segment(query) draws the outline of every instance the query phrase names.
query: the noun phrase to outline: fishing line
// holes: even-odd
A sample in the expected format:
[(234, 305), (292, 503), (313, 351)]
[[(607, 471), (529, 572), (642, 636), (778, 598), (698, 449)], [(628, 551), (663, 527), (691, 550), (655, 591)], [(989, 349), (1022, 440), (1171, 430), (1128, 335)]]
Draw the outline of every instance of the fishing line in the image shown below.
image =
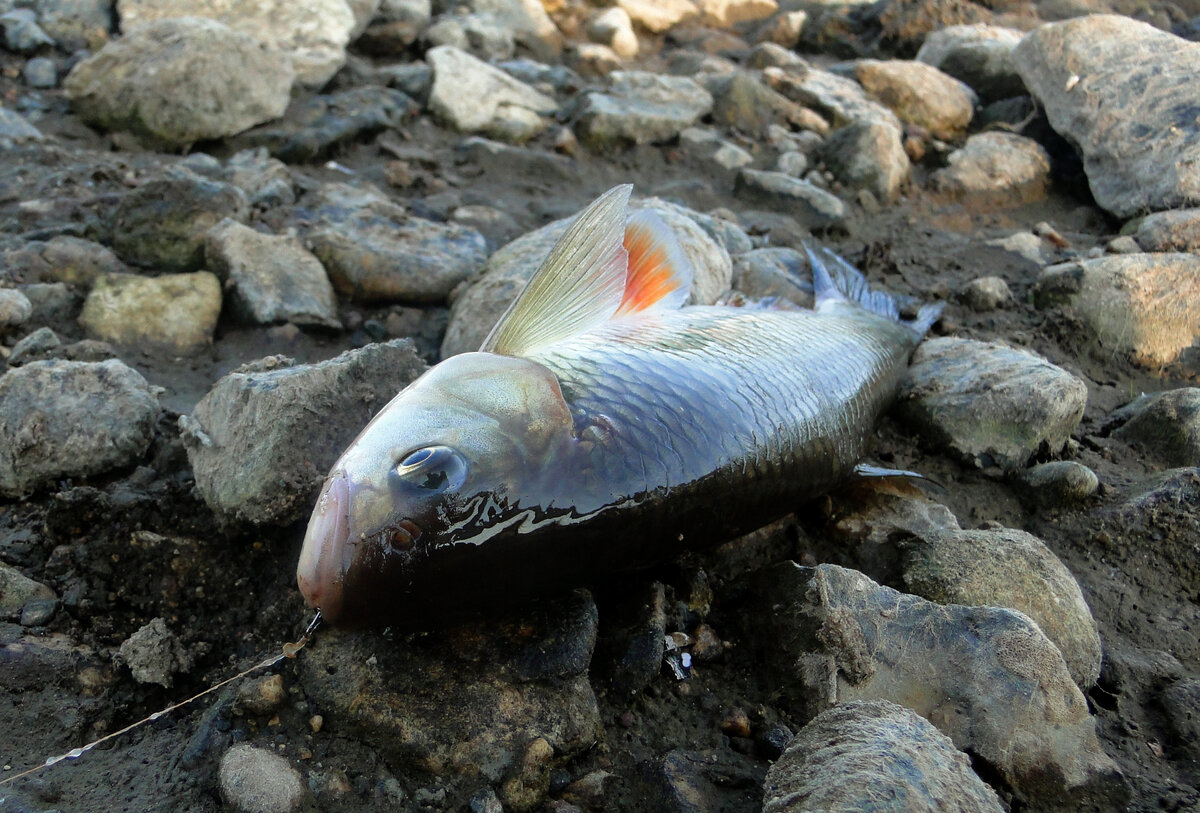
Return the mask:
[(284, 643), (279, 654), (270, 657), (224, 680), (193, 696), (164, 708), (144, 718), (82, 746), (63, 754), (46, 758), (44, 762), (15, 775), (0, 780), (0, 786), (13, 782), (49, 767), (65, 760), (74, 760), (98, 746), (146, 724), (155, 721), (168, 714), (255, 672), (272, 667), (286, 659), (293, 659), (309, 642), (322, 620), (321, 613), (318, 609), (302, 635), (297, 641)]

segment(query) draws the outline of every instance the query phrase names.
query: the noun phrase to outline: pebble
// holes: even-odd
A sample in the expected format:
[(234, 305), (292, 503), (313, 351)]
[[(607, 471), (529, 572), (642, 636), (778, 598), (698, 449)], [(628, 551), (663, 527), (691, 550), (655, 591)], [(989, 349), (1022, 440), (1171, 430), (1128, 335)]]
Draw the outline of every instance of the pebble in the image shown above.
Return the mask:
[(598, 11), (587, 23), (585, 29), (588, 37), (593, 41), (610, 47), (622, 59), (633, 59), (639, 53), (639, 42), (633, 27), (631, 18), (626, 10), (617, 6)]
[(1035, 354), (1003, 345), (942, 336), (922, 343), (916, 351), (897, 398), (898, 412), (929, 440), (970, 465), (982, 467), (997, 466), (1010, 473), (1022, 469), (1043, 446), (1054, 454), (1064, 447), (1083, 414), (1087, 397), (1086, 383)]
[(140, 27), (107, 44), (100, 52), (76, 64), (62, 85), (76, 112), (86, 121), (104, 129), (129, 130), (140, 137), (169, 148), (185, 147), (201, 140), (229, 136), (282, 115), (289, 102), (294, 73), (286, 56), (262, 48), (254, 38), (213, 20), (188, 17), (156, 21)]
[(860, 84), (852, 80), (821, 69), (806, 67), (800, 71), (769, 67), (762, 72), (766, 83), (788, 98), (815, 111), (837, 127), (842, 127), (860, 120), (877, 120), (893, 125), (898, 131), (903, 129), (901, 122), (889, 108), (871, 98)]
[(902, 143), (900, 131), (887, 123), (875, 120), (863, 120), (835, 130), (815, 154), (842, 185), (850, 189), (868, 191), (878, 200), (891, 203), (898, 198), (901, 188), (911, 177), (911, 163)]
[(85, 477), (133, 465), (145, 453), (152, 439), (159, 410), (158, 400), (145, 378), (119, 361), (85, 362), (52, 360), (31, 362), (0, 376), (0, 494), (10, 497), (22, 497), (63, 477)]
[(539, 116), (553, 114), (558, 108), (557, 102), (551, 97), (539, 91), (461, 50), (451, 46), (438, 46), (427, 52), (425, 58), (433, 70), (433, 80), (428, 103), (429, 110), (448, 125), (462, 132), (502, 133), (503, 108), (519, 108)]
[(592, 150), (601, 151), (630, 143), (638, 144), (659, 143), (673, 139), (713, 110), (713, 96), (703, 87), (689, 77), (663, 75), (642, 71), (615, 71), (609, 77), (609, 85), (605, 91), (585, 93), (574, 130), (580, 142)]
[(970, 136), (963, 147), (948, 155), (948, 166), (934, 172), (929, 179), (933, 188), (951, 196), (991, 202), (995, 205), (1015, 205), (1045, 198), (1050, 178), (1050, 156), (1042, 146), (1032, 139), (1006, 132), (991, 131)]
[(20, 624), (24, 627), (37, 627), (46, 625), (54, 618), (61, 606), (59, 599), (55, 598), (36, 598), (29, 601), (23, 606), (20, 615)]
[(847, 211), (845, 204), (837, 197), (805, 180), (796, 178), (777, 172), (755, 170), (744, 168), (738, 174), (734, 193), (753, 204), (788, 213), (810, 228), (821, 229), (837, 225), (846, 217)]
[(1045, 111), (1051, 125), (1081, 152), (1089, 186), (1098, 205), (1120, 218), (1127, 218), (1150, 211), (1193, 206), (1200, 202), (1200, 128), (1181, 111), (1200, 106), (1200, 85), (1193, 81), (1193, 68), (1200, 56), (1200, 43), (1190, 42), (1128, 17), (1106, 14), (1096, 14), (1041, 26), (1024, 37), (1013, 54), (1021, 78)]
[(902, 122), (921, 128), (936, 138), (948, 141), (955, 141), (965, 136), (978, 100), (974, 92), (966, 85), (932, 66), (919, 61), (901, 60), (861, 60), (855, 64), (855, 77), (869, 94), (892, 110)]
[(983, 23), (964, 25), (953, 25), (931, 32), (925, 39), (916, 55), (916, 60), (929, 64), (969, 86), (985, 103), (1011, 98), (1026, 93), (1025, 86), (1016, 69), (1013, 52), (1024, 34), (1021, 30)]
[(425, 369), (410, 340), (397, 340), (350, 351), (318, 364), (292, 365), (290, 359), (272, 357), (241, 367), (220, 379), (196, 405), (191, 415), (180, 417), (180, 427), (199, 494), (214, 511), (227, 518), (247, 523), (286, 525), (309, 513), (324, 475), (369, 419), (391, 398)]
[(810, 168), (808, 157), (804, 152), (790, 150), (780, 154), (776, 160), (775, 170), (793, 177), (802, 178)]
[(946, 813), (1000, 813), (1005, 809), (995, 794), (972, 770), (970, 759), (930, 723), (908, 709), (885, 700), (847, 702), (820, 713), (803, 727), (768, 771), (764, 784), (763, 813), (815, 813), (819, 811), (848, 810), (942, 811)]
[(1093, 497), (1099, 489), (1099, 479), (1095, 472), (1083, 464), (1073, 461), (1051, 461), (1033, 466), (1018, 475), (1019, 481), (1024, 487), (1028, 498), (1036, 504), (1052, 508), (1068, 507)]
[(165, 274), (154, 278), (130, 274), (107, 274), (99, 277), (85, 301), (79, 321), (90, 337), (126, 347), (151, 346), (179, 355), (196, 354), (210, 345), (222, 305), (221, 284), (213, 273), (202, 271), (188, 274)]
[(23, 614), (22, 610), (31, 602), (41, 600), (56, 600), (54, 592), (51, 588), (25, 576), (15, 568), (0, 562), (0, 618), (8, 618)]
[(1040, 539), (1024, 531), (1004, 528), (989, 530), (943, 530), (919, 534), (903, 542), (903, 580), (908, 592), (939, 603), (1010, 608), (1024, 613), (1033, 619), (1059, 650), (1075, 683), (1085, 692), (1095, 684), (1100, 672), (1102, 650), (1097, 626), (1074, 576)]
[(973, 279), (963, 288), (961, 295), (964, 302), (973, 310), (977, 312), (987, 312), (1006, 307), (1014, 302), (1012, 293), (1007, 283), (1003, 278), (991, 276)]
[(633, 22), (653, 33), (662, 33), (697, 14), (696, 6), (689, 0), (617, 0), (616, 5), (627, 13)]
[(239, 685), (234, 701), (234, 709), (247, 713), (262, 716), (274, 714), (282, 707), (287, 697), (281, 675), (277, 674), (243, 682)]
[(680, 148), (688, 154), (703, 162), (709, 162), (716, 167), (731, 173), (742, 167), (755, 163), (753, 155), (737, 145), (721, 137), (719, 132), (710, 128), (690, 127), (680, 133), (679, 138)]
[(784, 693), (808, 718), (849, 700), (902, 700), (910, 709), (936, 725), (958, 749), (971, 752), (990, 766), (1019, 799), (1036, 808), (1053, 809), (1085, 797), (1101, 808), (1119, 804), (1126, 791), (1120, 770), (1101, 748), (1086, 699), (1072, 679), (1058, 650), (1029, 617), (1009, 609), (937, 604), (878, 585), (860, 573), (828, 564), (812, 568), (785, 563), (764, 569), (748, 579), (749, 594), (757, 596), (762, 609), (753, 614), (755, 629), (748, 631), (777, 676)]
[(1140, 247), (1146, 252), (1189, 252), (1200, 253), (1200, 208), (1193, 208), (1150, 213), (1138, 225), (1134, 237)]
[(0, 146), (7, 148), (14, 145), (43, 140), (43, 134), (22, 115), (6, 108), (0, 107)]
[(1020, 231), (1002, 238), (998, 238), (986, 241), (986, 245), (996, 247), (1017, 255), (1027, 260), (1040, 268), (1054, 261), (1058, 253), (1052, 244), (1033, 232), (1025, 231)]
[(765, 84), (753, 72), (737, 71), (712, 77), (705, 82), (705, 87), (713, 96), (712, 120), (715, 124), (744, 133), (753, 138), (762, 138), (771, 126), (784, 126), (801, 121), (803, 109), (797, 104)]
[(13, 345), (7, 361), (10, 367), (16, 367), (29, 362), (48, 358), (62, 347), (62, 341), (56, 333), (49, 327), (43, 327), (32, 332)]
[(36, 57), (27, 61), (21, 71), (26, 84), (33, 88), (46, 89), (55, 87), (58, 82), (58, 68), (52, 59), (44, 57)]
[(0, 288), (0, 333), (7, 332), (26, 323), (33, 314), (33, 307), (27, 296), (16, 288)]
[(1107, 424), (1119, 424), (1111, 433), (1113, 437), (1134, 445), (1167, 466), (1200, 466), (1200, 388), (1185, 387), (1151, 394), (1144, 394), (1112, 413)]
[(316, 257), (302, 246), (296, 236), (264, 234), (232, 220), (223, 220), (207, 234), (205, 253), (208, 266), (224, 283), (230, 308), (242, 320), (256, 324), (287, 322), (302, 326), (313, 326), (341, 329), (336, 298), (324, 268)]
[(492, 15), (500, 26), (506, 29), (521, 47), (543, 63), (554, 63), (562, 50), (563, 39), (561, 33), (541, 2), (534, 0), (468, 0), (466, 5), (476, 13), (484, 13)]
[(300, 774), (287, 759), (262, 748), (243, 743), (231, 747), (221, 758), (218, 779), (222, 798), (231, 809), (240, 813), (291, 813), (300, 809), (305, 797), (304, 783)]
[(171, 689), (176, 674), (188, 672), (192, 665), (192, 659), (174, 632), (170, 630), (165, 619), (158, 617), (136, 631), (120, 645), (116, 659), (130, 668), (133, 678), (140, 683), (153, 683)]
[(1111, 255), (1059, 264), (1044, 269), (1034, 288), (1034, 303), (1041, 308), (1062, 307), (1079, 319), (1102, 352), (1120, 354), (1147, 368), (1156, 369), (1174, 362), (1200, 340), (1200, 256), (1188, 253), (1155, 253), (1151, 254)]

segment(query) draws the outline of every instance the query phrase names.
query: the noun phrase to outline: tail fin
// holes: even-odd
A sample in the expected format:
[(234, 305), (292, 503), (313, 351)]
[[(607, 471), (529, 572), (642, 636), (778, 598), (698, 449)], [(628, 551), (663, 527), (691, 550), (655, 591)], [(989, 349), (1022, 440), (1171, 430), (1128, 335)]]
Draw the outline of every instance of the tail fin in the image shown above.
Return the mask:
[(919, 340), (939, 318), (943, 308), (943, 303), (921, 304), (915, 317), (910, 320), (904, 319), (899, 312), (902, 307), (910, 307), (918, 303), (915, 299), (882, 291), (872, 291), (864, 275), (846, 260), (824, 246), (813, 246), (806, 240), (803, 245), (813, 273), (815, 306), (819, 307), (825, 301), (851, 301), (870, 311), (903, 324), (911, 330)]

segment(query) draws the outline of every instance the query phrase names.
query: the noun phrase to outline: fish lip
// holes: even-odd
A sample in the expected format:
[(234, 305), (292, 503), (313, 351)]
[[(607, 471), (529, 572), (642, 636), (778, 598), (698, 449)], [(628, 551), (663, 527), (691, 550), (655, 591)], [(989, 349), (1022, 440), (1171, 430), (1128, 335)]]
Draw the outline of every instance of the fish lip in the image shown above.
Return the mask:
[(332, 473), (324, 485), (309, 522), (297, 568), (297, 584), (309, 607), (319, 608), (323, 617), (331, 622), (336, 622), (342, 613), (347, 550), (350, 530), (351, 484), (347, 474), (343, 469)]

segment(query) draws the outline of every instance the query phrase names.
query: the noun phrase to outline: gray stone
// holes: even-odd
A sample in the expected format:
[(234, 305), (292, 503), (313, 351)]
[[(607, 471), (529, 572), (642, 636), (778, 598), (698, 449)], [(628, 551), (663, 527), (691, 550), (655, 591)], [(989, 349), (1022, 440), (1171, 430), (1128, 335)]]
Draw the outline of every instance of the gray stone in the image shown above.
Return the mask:
[(168, 274), (151, 278), (128, 274), (112, 274), (99, 277), (85, 301), (79, 321), (90, 337), (122, 346), (161, 350), (183, 355), (196, 353), (210, 346), (222, 304), (221, 285), (216, 275), (202, 271), (188, 274)]
[(83, 297), (64, 283), (31, 283), (22, 285), (20, 289), (28, 299), (32, 307), (31, 321), (35, 323), (44, 323), (67, 321), (76, 318), (83, 301)]
[(632, 59), (638, 55), (639, 43), (633, 28), (631, 18), (625, 10), (618, 6), (599, 11), (587, 23), (585, 29), (588, 37), (594, 42), (609, 46), (621, 59)]
[(985, 103), (1014, 97), (1025, 93), (1025, 86), (1017, 72), (1012, 53), (1025, 33), (1019, 30), (983, 23), (967, 25), (953, 25), (930, 33), (925, 39), (915, 58), (938, 69), (970, 86)]
[(1110, 422), (1119, 424), (1112, 435), (1128, 443), (1136, 445), (1167, 466), (1200, 466), (1200, 388), (1186, 387), (1141, 396), (1110, 415)]
[(834, 131), (816, 155), (843, 185), (849, 189), (869, 191), (877, 200), (890, 203), (896, 200), (903, 184), (909, 180), (911, 173), (911, 163), (902, 143), (900, 131), (885, 122), (874, 120), (863, 120)]
[(17, 8), (0, 15), (0, 27), (4, 34), (4, 42), (8, 50), (22, 54), (31, 54), (55, 44), (54, 40), (38, 25), (36, 12), (27, 8)]
[(744, 169), (739, 172), (734, 192), (749, 202), (792, 215), (803, 224), (814, 229), (828, 228), (839, 223), (845, 218), (847, 211), (844, 203), (837, 197), (805, 180), (799, 179), (777, 172)]
[(104, 0), (38, 0), (37, 5), (41, 26), (58, 44), (66, 52), (72, 53), (82, 49), (99, 50), (108, 40), (114, 25), (113, 4)]
[(1200, 761), (1200, 679), (1186, 678), (1175, 682), (1162, 692), (1161, 701), (1168, 723), (1177, 736), (1177, 741), (1181, 751), (1194, 761)]
[(744, 70), (715, 77), (705, 83), (713, 98), (712, 119), (716, 124), (745, 133), (756, 139), (763, 137), (771, 125), (786, 125), (802, 121), (802, 108), (796, 103), (765, 84), (753, 73)]
[(1145, 367), (1158, 368), (1177, 361), (1200, 341), (1200, 256), (1188, 253), (1158, 253), (1154, 254), (1112, 255), (1051, 266), (1042, 272), (1034, 289), (1034, 302), (1040, 307), (1063, 306), (1080, 320), (1106, 353), (1118, 353)]
[(7, 363), (11, 367), (17, 367), (30, 361), (41, 360), (47, 358), (62, 345), (62, 341), (50, 327), (42, 327), (24, 337), (12, 347)]
[(901, 60), (860, 60), (855, 67), (855, 77), (869, 94), (892, 110), (901, 121), (924, 129), (936, 138), (952, 141), (963, 137), (970, 123), (978, 100), (974, 92), (966, 85), (932, 66), (919, 61)]
[(947, 166), (934, 172), (929, 179), (933, 188), (948, 195), (1000, 205), (1015, 205), (1043, 198), (1049, 186), (1050, 156), (1042, 146), (1031, 139), (1011, 133), (992, 131), (970, 136), (963, 147), (950, 154)]
[(804, 60), (787, 46), (771, 41), (762, 41), (757, 44), (746, 57), (744, 65), (749, 68), (760, 69), (770, 67), (788, 67), (805, 65)]
[(125, 195), (117, 206), (112, 219), (113, 247), (122, 258), (132, 264), (177, 271), (193, 271), (203, 267), (205, 236), (210, 229), (227, 217), (244, 223), (250, 213), (245, 193), (233, 185), (208, 179), (188, 170), (175, 168), (163, 176), (150, 181)]
[(1054, 454), (1064, 447), (1083, 414), (1087, 397), (1086, 383), (1033, 353), (997, 344), (944, 336), (924, 342), (918, 348), (898, 394), (898, 412), (928, 439), (972, 466), (995, 466), (1007, 471), (1020, 470), (1043, 446)]
[(973, 310), (977, 312), (985, 312), (994, 310), (1013, 304), (1013, 296), (1007, 283), (1003, 278), (992, 276), (974, 278), (963, 287), (961, 294), (963, 301)]
[(17, 569), (0, 562), (0, 617), (7, 618), (20, 614), (23, 608), (30, 602), (36, 600), (55, 599), (55, 594), (51, 588), (25, 576)]
[(623, 62), (620, 56), (610, 47), (597, 43), (578, 43), (568, 48), (563, 59), (571, 69), (582, 77), (593, 78), (604, 78), (622, 67)]
[(723, 139), (716, 131), (705, 128), (690, 127), (680, 133), (680, 147), (690, 155), (702, 161), (710, 162), (712, 166), (730, 174), (743, 167), (753, 164), (754, 158), (752, 154), (730, 141)]
[(46, 89), (56, 87), (58, 80), (58, 69), (53, 60), (45, 57), (37, 57), (27, 61), (22, 70), (22, 74), (26, 84), (33, 88)]
[(802, 178), (810, 168), (808, 157), (804, 152), (790, 150), (780, 154), (776, 161), (775, 170), (797, 178)]
[(629, 143), (642, 144), (668, 141), (712, 111), (714, 102), (711, 94), (695, 81), (687, 77), (662, 75), (641, 71), (616, 71), (611, 74), (609, 88), (604, 92), (593, 92), (585, 94), (575, 129), (581, 142), (593, 149), (601, 150)]
[(1190, 42), (1124, 16), (1098, 14), (1041, 26), (1027, 35), (1015, 49), (1014, 58), (1023, 81), (1044, 108), (1051, 125), (1080, 150), (1091, 190), (1099, 206), (1122, 218), (1145, 212), (1200, 204), (1200, 132), (1194, 113), (1200, 102), (1200, 85), (1194, 81), (1194, 67), (1200, 57), (1200, 43)]
[(1094, 686), (1099, 675), (1102, 653), (1097, 625), (1073, 575), (1040, 539), (1021, 530), (1006, 529), (970, 530), (950, 529), (917, 535), (903, 542), (903, 582), (911, 593), (941, 604), (1000, 607), (1018, 610), (1032, 618), (1061, 653), (1073, 680), (1084, 692)]
[(225, 220), (212, 229), (207, 236), (206, 256), (208, 266), (224, 281), (232, 310), (243, 320), (258, 324), (289, 322), (302, 326), (317, 326), (341, 329), (336, 300), (331, 284), (320, 261), (292, 235), (274, 236), (261, 233), (230, 220)]
[(171, 148), (184, 147), (200, 140), (229, 136), (281, 115), (288, 104), (293, 77), (292, 67), (285, 56), (264, 48), (255, 39), (210, 19), (180, 18), (140, 25), (73, 68), (62, 85), (78, 114), (90, 123), (106, 129), (129, 130), (155, 144)]
[(33, 598), (22, 607), (19, 624), (24, 627), (34, 627), (43, 626), (49, 623), (57, 613), (61, 605), (58, 598)]
[(99, 274), (128, 272), (128, 268), (107, 248), (95, 242), (65, 235), (58, 235), (45, 242), (34, 241), (4, 255), (3, 261), (7, 266), (21, 268), (24, 276), (31, 281), (61, 282), (89, 289)]
[(834, 127), (842, 127), (860, 120), (876, 120), (891, 124), (898, 130), (903, 130), (900, 120), (890, 109), (871, 98), (857, 82), (820, 69), (806, 67), (800, 70), (792, 69), (768, 68), (762, 72), (768, 84), (788, 98), (819, 113), (831, 122)]
[(366, 423), (399, 391), (426, 369), (409, 340), (397, 340), (368, 346), (317, 364), (291, 366), (290, 360), (275, 356), (237, 369), (219, 380), (180, 424), (200, 497), (219, 515), (248, 523), (285, 525), (307, 514), (327, 471)]
[(1128, 254), (1141, 253), (1143, 250), (1134, 237), (1127, 235), (1121, 235), (1108, 242), (1105, 248), (1109, 253), (1116, 254)]
[(226, 163), (226, 173), (229, 182), (243, 191), (252, 207), (270, 208), (276, 206), (293, 204), (296, 199), (289, 169), (282, 161), (271, 157), (265, 146), (241, 151), (233, 155)]
[(521, 47), (543, 63), (552, 63), (556, 61), (562, 48), (562, 34), (539, 0), (467, 0), (465, 5), (475, 13), (489, 15), (498, 22)]
[(1113, 809), (1128, 797), (1120, 770), (1101, 748), (1086, 699), (1072, 680), (1057, 648), (1027, 616), (1009, 609), (938, 604), (877, 585), (860, 573), (826, 564), (811, 569), (785, 562), (757, 573), (744, 584), (749, 594), (759, 597), (750, 634), (779, 680), (784, 697), (809, 718), (836, 705), (857, 700), (903, 701), (908, 708), (935, 724), (961, 750), (971, 752), (1010, 787), (1016, 798), (1038, 809), (1086, 808)]
[(882, 700), (848, 702), (820, 713), (802, 728), (766, 774), (763, 813), (816, 813), (820, 811), (904, 811), (911, 813), (999, 813), (1004, 809), (994, 791), (972, 771), (969, 758), (931, 724), (904, 707)]
[(141, 683), (153, 683), (169, 688), (173, 686), (174, 675), (187, 672), (192, 667), (192, 659), (180, 640), (168, 627), (165, 619), (158, 617), (141, 627), (120, 645), (116, 659), (128, 666), (135, 680)]
[(42, 133), (33, 125), (26, 120), (21, 114), (0, 106), (0, 146), (9, 147), (13, 145), (37, 141), (41, 141), (43, 137)]
[(548, 115), (557, 111), (557, 101), (461, 50), (450, 46), (438, 46), (427, 52), (425, 58), (433, 70), (434, 77), (428, 104), (430, 111), (448, 125), (462, 132), (490, 132), (501, 121), (507, 107), (519, 108), (537, 115)]
[(33, 362), (7, 372), (0, 381), (0, 494), (18, 498), (64, 477), (85, 477), (132, 465), (144, 454), (151, 442), (159, 409), (157, 398), (144, 377), (117, 360), (94, 363), (55, 360)]
[[(170, 4), (150, 0), (118, 0), (117, 8), (126, 37), (137, 25), (172, 18), (209, 18), (260, 44), (263, 51), (278, 53), (280, 59), (294, 67), (296, 82), (313, 89), (323, 86), (345, 62), (347, 45), (356, 22), (351, 6), (344, 0), (309, 0), (302, 4), (281, 0), (256, 0), (252, 3), (233, 0), (173, 0)], [(248, 78), (263, 81), (252, 73)]]
[(1200, 208), (1156, 212), (1146, 216), (1137, 227), (1134, 237), (1140, 247), (1146, 252), (1187, 252), (1200, 253)]
[(754, 301), (772, 298), (787, 300), (802, 308), (811, 308), (813, 304), (812, 275), (805, 255), (795, 249), (787, 247), (758, 248), (734, 257), (733, 276), (733, 287)]
[(1088, 499), (1097, 493), (1099, 486), (1099, 480), (1095, 472), (1086, 466), (1074, 461), (1052, 461), (1036, 465), (1020, 473), (1019, 481), (1024, 488), (1027, 497), (1036, 504), (1052, 508), (1067, 507)]
[(478, 13), (458, 14), (451, 13), (442, 16), (422, 32), (422, 39), (432, 47), (448, 46), (456, 48), (486, 62), (508, 59), (514, 57), (516, 45), (512, 32), (503, 26), (495, 15)]
[(298, 770), (284, 757), (245, 743), (233, 745), (222, 757), (219, 769), (219, 782), (222, 798), (231, 809), (240, 813), (291, 813), (300, 809), (305, 796), (303, 780)]
[(779, 7), (777, 0), (694, 0), (701, 17), (701, 21), (706, 25), (718, 28), (731, 28), (740, 24), (762, 20), (777, 12)]
[(1040, 267), (1053, 262), (1058, 253), (1055, 248), (1040, 236), (1032, 232), (1020, 231), (1002, 238), (998, 238), (986, 241), (986, 245), (999, 248), (1017, 255)]
[(6, 332), (27, 322), (33, 314), (33, 306), (26, 295), (16, 288), (0, 288), (0, 333)]

